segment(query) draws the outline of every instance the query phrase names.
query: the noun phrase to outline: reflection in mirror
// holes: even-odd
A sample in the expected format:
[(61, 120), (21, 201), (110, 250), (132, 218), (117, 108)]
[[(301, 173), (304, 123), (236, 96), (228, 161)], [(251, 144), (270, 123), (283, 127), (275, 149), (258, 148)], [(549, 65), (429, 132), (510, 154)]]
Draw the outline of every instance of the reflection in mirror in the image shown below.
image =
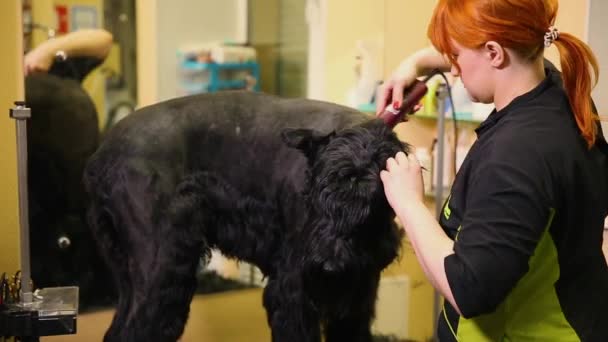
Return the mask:
[[(87, 201), (82, 183), (82, 171), (88, 158), (98, 146), (106, 131), (135, 108), (137, 95), (136, 68), (135, 0), (23, 0), (24, 53), (26, 101), (32, 112), (32, 117), (28, 123), (28, 170), (31, 258), (33, 282), (37, 288), (76, 285), (80, 289), (80, 311), (113, 304), (116, 298), (112, 280), (91, 236), (86, 220)], [(218, 276), (212, 272), (202, 272), (199, 293), (215, 292), (252, 286), (246, 282), (236, 281), (233, 267), (233, 278)], [(167, 38), (175, 37), (170, 26)], [(174, 70), (170, 76), (176, 78)]]
[[(114, 304), (116, 298), (112, 280), (92, 238), (86, 220), (87, 200), (81, 180), (83, 168), (89, 156), (95, 151), (107, 130), (133, 111), (137, 105), (135, 7), (135, 0), (22, 0), (24, 24), (24, 70), (27, 104), (32, 110), (32, 117), (28, 124), (28, 174), (32, 277), (36, 288), (79, 285), (81, 311)], [(243, 12), (242, 1), (227, 1), (223, 4), (213, 1), (180, 0), (183, 6), (161, 1), (158, 22), (160, 51), (154, 52), (170, 61), (159, 67), (163, 78), (158, 86), (161, 97), (175, 97), (198, 91), (185, 92), (181, 80), (184, 62), (192, 61), (192, 55), (180, 54), (193, 46), (215, 46), (213, 51), (218, 63), (232, 63), (230, 52), (254, 51), (244, 73), (222, 73), (237, 81), (244, 80), (243, 88), (291, 97), (306, 97), (307, 35), (303, 2), (292, 0), (249, 1)], [(250, 265), (234, 263), (218, 255), (199, 269), (199, 294), (262, 286), (264, 281), (259, 271)], [(186, 31), (194, 31), (191, 19), (182, 28), (175, 21), (193, 13), (192, 6), (209, 7), (209, 21), (198, 24), (197, 33), (189, 36)], [(231, 22), (225, 33), (217, 31), (222, 22)], [(199, 91), (219, 91), (231, 87), (206, 88)], [(194, 62), (201, 62), (199, 53)]]
[(292, 0), (252, 0), (249, 4), (249, 30), (248, 35), (250, 44), (256, 49), (261, 70), (261, 91), (286, 97), (307, 97), (308, 43), (308, 32), (307, 17), (312, 15), (306, 8), (308, 1)]
[[(86, 222), (87, 201), (82, 183), (82, 171), (87, 160), (97, 147), (104, 129), (118, 113), (117, 107), (134, 109), (135, 88), (134, 61), (134, 41), (128, 37), (134, 37), (134, 1), (121, 1), (121, 7), (107, 6), (104, 13), (104, 1), (52, 0), (23, 0), (24, 52), (24, 67), (26, 102), (33, 112), (28, 124), (28, 170), (31, 266), (34, 286), (38, 288), (75, 285), (79, 287), (81, 311), (97, 306), (112, 304), (115, 297), (112, 281), (92, 238)], [(113, 18), (122, 18), (123, 25), (104, 25), (103, 16), (107, 19), (106, 23), (114, 23)]]

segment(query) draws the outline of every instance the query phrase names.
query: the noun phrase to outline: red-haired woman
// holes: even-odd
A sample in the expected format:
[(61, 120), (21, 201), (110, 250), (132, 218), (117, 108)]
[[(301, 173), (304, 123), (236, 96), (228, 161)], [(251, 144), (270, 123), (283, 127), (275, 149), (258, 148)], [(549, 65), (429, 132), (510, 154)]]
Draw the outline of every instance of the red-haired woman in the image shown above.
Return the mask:
[[(391, 102), (401, 102), (403, 89), (416, 78), (437, 67), (459, 76), (474, 102), (494, 103), (496, 110), (476, 129), (477, 139), (457, 174), (439, 221), (426, 209), (423, 200), (420, 166), (414, 155), (399, 154), (387, 161), (387, 169), (381, 173), (387, 197), (404, 226), (427, 277), (446, 300), (439, 321), (437, 333), (441, 341), (608, 341), (608, 267), (602, 253), (603, 222), (608, 212), (608, 149), (592, 107), (590, 92), (598, 76), (597, 61), (589, 47), (572, 35), (559, 31), (554, 25), (558, 5), (556, 0), (439, 0), (428, 29), (428, 35), (434, 47), (420, 51), (406, 59), (385, 86), (378, 100), (379, 110)], [(553, 44), (559, 49), (562, 75), (543, 59), (543, 49)]]

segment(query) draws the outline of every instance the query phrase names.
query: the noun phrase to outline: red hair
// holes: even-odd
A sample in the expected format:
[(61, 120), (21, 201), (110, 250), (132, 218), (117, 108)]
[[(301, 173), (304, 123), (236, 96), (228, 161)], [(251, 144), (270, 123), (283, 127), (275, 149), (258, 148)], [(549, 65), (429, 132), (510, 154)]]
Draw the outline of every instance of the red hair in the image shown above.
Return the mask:
[[(495, 41), (505, 48), (511, 49), (524, 58), (534, 59), (544, 52), (544, 35), (555, 22), (558, 6), (557, 0), (439, 0), (434, 12), (428, 28), (428, 35), (432, 43), (439, 52), (445, 55), (453, 65), (458, 66), (453, 55), (454, 49), (451, 39), (468, 48), (475, 49), (482, 47), (487, 41)], [(592, 111), (591, 91), (598, 79), (599, 74), (597, 60), (590, 48), (582, 41), (569, 33), (560, 33), (558, 39), (553, 42), (559, 50), (563, 84), (579, 129), (589, 148), (595, 144), (598, 115)]]

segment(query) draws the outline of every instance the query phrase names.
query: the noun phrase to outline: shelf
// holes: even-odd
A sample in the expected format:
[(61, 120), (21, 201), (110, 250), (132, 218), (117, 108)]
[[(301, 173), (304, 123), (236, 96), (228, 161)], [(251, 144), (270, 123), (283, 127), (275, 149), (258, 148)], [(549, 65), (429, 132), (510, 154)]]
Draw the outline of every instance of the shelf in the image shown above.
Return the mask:
[[(428, 120), (437, 120), (437, 116), (436, 115), (422, 114), (415, 114), (410, 117), (413, 117)], [(461, 122), (475, 124), (480, 124), (484, 121), (477, 120), (475, 119), (463, 118), (458, 118), (457, 116), (456, 120), (457, 122)], [(453, 119), (450, 115), (450, 117), (446, 117), (446, 120), (453, 121)], [(458, 117), (458, 112), (457, 115)]]
[(197, 71), (213, 69), (226, 70), (232, 70), (253, 69), (257, 69), (259, 66), (257, 62), (250, 61), (241, 63), (204, 63), (186, 60), (181, 63), (181, 67), (186, 70), (195, 70)]
[[(212, 88), (210, 83), (206, 82), (199, 83), (189, 82), (181, 82), (181, 88), (185, 91), (193, 93), (204, 92), (209, 92)], [(214, 88), (216, 90), (239, 89), (245, 89), (248, 83), (244, 80), (224, 80), (222, 81), (217, 81), (217, 82)]]
[[(180, 84), (183, 91), (190, 94), (205, 92), (214, 92), (222, 90), (239, 89), (245, 89), (249, 87), (256, 92), (260, 90), (259, 80), (260, 82), (259, 65), (256, 61), (250, 61), (239, 63), (205, 63), (188, 60), (185, 60), (180, 62), (181, 75), (189, 74), (188, 77), (182, 77)], [(235, 75), (231, 72), (246, 72), (247, 76), (239, 75)], [(222, 71), (232, 71), (227, 74)]]

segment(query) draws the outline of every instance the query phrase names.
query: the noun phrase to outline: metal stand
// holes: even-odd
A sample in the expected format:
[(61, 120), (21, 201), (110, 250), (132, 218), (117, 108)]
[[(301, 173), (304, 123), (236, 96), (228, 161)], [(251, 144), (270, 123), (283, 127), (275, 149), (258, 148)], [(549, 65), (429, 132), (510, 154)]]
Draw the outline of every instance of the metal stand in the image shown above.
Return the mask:
[(76, 330), (76, 325), (78, 306), (78, 287), (56, 287), (43, 289), (32, 292), (30, 260), (30, 240), (28, 189), (27, 121), (31, 116), (31, 112), (23, 101), (17, 101), (14, 108), (9, 109), (10, 117), (16, 120), (17, 154), (20, 233), (20, 277), (19, 298), (12, 299), (8, 302), (0, 301), (0, 336), (14, 336), (25, 342), (38, 342), (40, 336), (74, 334)]
[[(436, 145), (437, 155), (437, 165), (433, 166), (437, 169), (436, 176), (437, 174), (435, 193), (435, 210), (437, 219), (439, 220), (441, 215), (444, 203), (444, 190), (447, 185), (443, 183), (445, 144), (445, 101), (448, 95), (447, 86), (443, 84), (437, 88), (436, 96), (437, 106), (437, 141)], [(439, 315), (441, 311), (441, 295), (436, 289), (434, 293), (433, 316), (433, 340), (438, 341), (437, 331)]]
[(18, 174), (19, 215), (20, 223), (20, 263), (21, 277), (24, 281), (21, 282), (21, 293), (20, 297), (22, 303), (32, 303), (32, 290), (30, 282), (31, 275), (30, 268), (29, 214), (28, 207), (28, 192), (27, 181), (28, 177), (27, 166), (28, 159), (27, 152), (27, 121), (31, 116), (31, 111), (26, 106), (24, 101), (17, 101), (14, 108), (10, 109), (10, 117), (15, 119), (16, 125), (17, 151), (18, 165), (17, 164)]

